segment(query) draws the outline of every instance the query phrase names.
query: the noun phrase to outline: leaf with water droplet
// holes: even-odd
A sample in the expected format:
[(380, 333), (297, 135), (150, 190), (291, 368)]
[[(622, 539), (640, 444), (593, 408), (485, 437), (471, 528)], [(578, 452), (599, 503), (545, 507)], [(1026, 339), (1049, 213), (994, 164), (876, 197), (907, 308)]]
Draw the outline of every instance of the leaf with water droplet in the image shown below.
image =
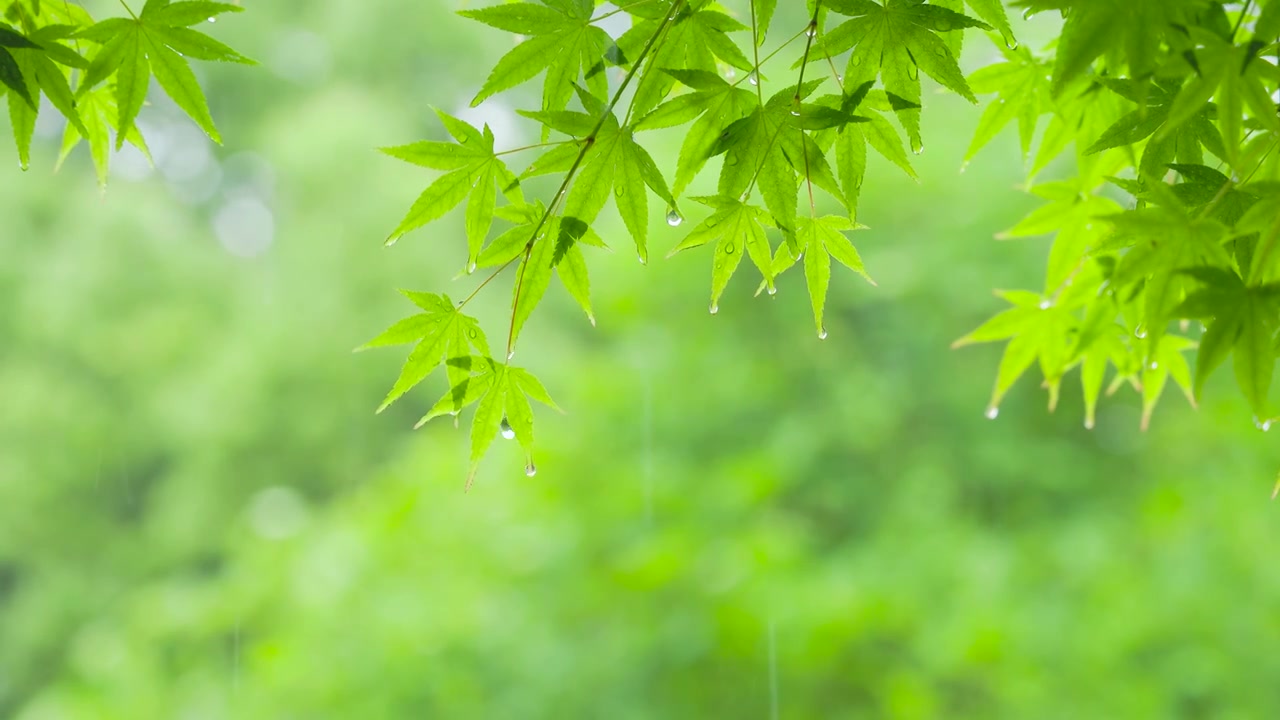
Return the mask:
[[(358, 350), (416, 342), (415, 347), (407, 359), (395, 384), (379, 408), (380, 412), (424, 379), (437, 367), (448, 358), (467, 355), (472, 346), (486, 356), (489, 351), (486, 339), (476, 320), (460, 313), (446, 296), (427, 293), (405, 292), (407, 297), (425, 311), (398, 322)], [(463, 374), (451, 368), (449, 372), (452, 386)]]

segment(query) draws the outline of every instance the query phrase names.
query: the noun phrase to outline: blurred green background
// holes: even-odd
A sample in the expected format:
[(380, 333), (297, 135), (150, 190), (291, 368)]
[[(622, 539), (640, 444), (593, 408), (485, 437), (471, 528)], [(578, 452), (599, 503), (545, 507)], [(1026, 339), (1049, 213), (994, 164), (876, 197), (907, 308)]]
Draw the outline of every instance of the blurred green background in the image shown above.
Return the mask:
[[(115, 157), (111, 189), (100, 198), (83, 147), (54, 175), (59, 124), (43, 117), (34, 170), (20, 174), (11, 144), (0, 149), (0, 505), (0, 717), (33, 720), (72, 718), (1280, 718), (1280, 531), (1269, 495), (1280, 457), (1220, 376), (1198, 413), (1170, 391), (1146, 435), (1131, 392), (1105, 402), (1096, 431), (1083, 429), (1076, 384), (1053, 415), (1031, 378), (1020, 382), (994, 423), (982, 417), (1000, 348), (949, 351), (947, 344), (1000, 307), (990, 288), (1039, 287), (1048, 241), (994, 242), (1034, 202), (1015, 189), (1023, 172), (1009, 135), (957, 173), (979, 111), (953, 97), (929, 96), (919, 185), (883, 162), (873, 166), (855, 239), (879, 288), (836, 269), (825, 342), (815, 338), (801, 273), (783, 276), (777, 297), (752, 297), (756, 280), (744, 264), (715, 317), (707, 313), (709, 253), (638, 265), (611, 210), (601, 229), (618, 252), (591, 256), (598, 329), (556, 289), (523, 333), (518, 361), (540, 375), (568, 414), (540, 413), (538, 475), (527, 479), (515, 443), (499, 443), (465, 495), (467, 435), (442, 419), (415, 433), (409, 428), (443, 388), (439, 376), (382, 415), (372, 414), (405, 356), (396, 349), (355, 355), (350, 350), (411, 310), (395, 287), (467, 293), (475, 281), (451, 281), (463, 262), (460, 212), (383, 250), (382, 240), (432, 174), (376, 154), (374, 147), (442, 136), (432, 105), (490, 124), (507, 147), (536, 140), (536, 128), (512, 112), (538, 103), (534, 83), (469, 112), (464, 105), (513, 37), (454, 16), (455, 2), (274, 0), (209, 30), (263, 64), (260, 68), (198, 66), (227, 145), (215, 148), (160, 95), (141, 115), (157, 167), (128, 152)], [(510, 286), (503, 283), (476, 302), (491, 331), (502, 324)], [(655, 256), (679, 240), (652, 200)], [(670, 173), (679, 133), (654, 138)], [(987, 41), (968, 43), (969, 65), (993, 59)], [(784, 3), (777, 22), (804, 27), (799, 8)]]

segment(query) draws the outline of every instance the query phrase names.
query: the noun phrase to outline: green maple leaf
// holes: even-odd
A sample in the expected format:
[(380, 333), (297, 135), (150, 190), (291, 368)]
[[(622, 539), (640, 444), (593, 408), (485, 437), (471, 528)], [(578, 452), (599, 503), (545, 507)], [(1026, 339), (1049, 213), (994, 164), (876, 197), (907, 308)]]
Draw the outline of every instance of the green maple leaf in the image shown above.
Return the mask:
[(474, 269), (493, 219), (499, 189), (511, 202), (523, 202), (519, 181), (494, 151), (494, 135), (487, 125), (480, 130), (437, 109), (441, 122), (458, 143), (423, 141), (406, 145), (383, 148), (384, 153), (409, 163), (446, 172), (424, 190), (386, 241), (389, 246), (407, 233), (440, 218), (463, 201), (467, 200), (465, 224), (468, 244), (468, 269)]
[(481, 461), (500, 430), (506, 436), (513, 437), (519, 441), (526, 455), (526, 474), (533, 475), (536, 470), (533, 460), (534, 434), (534, 420), (531, 399), (560, 411), (538, 379), (525, 369), (499, 364), (486, 357), (477, 357), (473, 363), (479, 372), (464, 377), (454, 384), (419, 423), (418, 428), (435, 417), (447, 414), (457, 415), (464, 407), (476, 404), (471, 431), (470, 467), (467, 484), (469, 488)]
[[(108, 86), (101, 86), (80, 96), (77, 103), (83, 126), (82, 130), (69, 123), (65, 129), (57, 163), (59, 167), (82, 140), (87, 142), (100, 189), (107, 185), (112, 142), (111, 133), (118, 130), (119, 115), (114, 93)], [(136, 126), (132, 126), (124, 134), (125, 140), (136, 147), (150, 162), (151, 156), (148, 146)]]
[(68, 79), (69, 70), (63, 67), (82, 68), (87, 67), (87, 62), (75, 52), (59, 44), (58, 40), (68, 34), (69, 29), (64, 26), (50, 26), (38, 29), (28, 37), (0, 23), (0, 81), (10, 89), (8, 101), (11, 123), (21, 166), (29, 166), (31, 144), (42, 95), (67, 118), (69, 125), (76, 130), (85, 131)]
[(459, 14), (499, 29), (530, 36), (500, 59), (471, 103), (473, 108), (494, 94), (521, 84), (545, 71), (542, 110), (560, 110), (566, 107), (573, 94), (573, 85), (581, 76), (597, 98), (607, 95), (607, 79), (604, 70), (603, 58), (613, 42), (604, 31), (591, 24), (594, 3), (590, 0), (542, 0), (542, 4), (530, 3), (512, 3), (474, 10), (462, 10)]
[(827, 106), (800, 102), (823, 81), (806, 82), (804, 89), (791, 88), (776, 93), (762, 106), (758, 106), (748, 115), (730, 124), (721, 134), (711, 152), (712, 156), (725, 155), (719, 179), (718, 193), (722, 197), (744, 197), (752, 186), (758, 186), (775, 224), (794, 247), (799, 183), (805, 177), (843, 203), (846, 199), (821, 149), (805, 130), (840, 127), (866, 119)]
[(666, 101), (635, 123), (634, 128), (639, 131), (676, 126), (693, 121), (686, 133), (678, 156), (676, 174), (672, 189), (673, 197), (679, 197), (711, 156), (714, 148), (721, 135), (729, 125), (750, 113), (757, 103), (756, 98), (751, 92), (728, 83), (717, 74), (701, 70), (668, 70), (664, 71), (694, 90)]
[(861, 227), (853, 224), (848, 218), (840, 216), (826, 216), (817, 218), (801, 217), (797, 228), (798, 254), (792, 254), (787, 246), (779, 247), (774, 258), (771, 274), (776, 277), (802, 259), (817, 331), (820, 338), (825, 338), (827, 334), (824, 323), (824, 312), (831, 272), (831, 259), (835, 260), (860, 275), (872, 285), (877, 284), (866, 271), (858, 252), (845, 234)]
[[(707, 1), (684, 3), (668, 28), (663, 40), (654, 50), (648, 67), (669, 70), (696, 70), (714, 74), (718, 72), (717, 59), (745, 72), (750, 72), (754, 67), (740, 48), (728, 37), (727, 33), (748, 30), (747, 26), (718, 11), (706, 9)], [(633, 103), (633, 111), (641, 116), (657, 106), (672, 90), (676, 79), (672, 74), (649, 70), (640, 78)], [(637, 22), (617, 42), (625, 64), (627, 59), (637, 57), (648, 40), (658, 31), (665, 19), (665, 12), (663, 16)]]
[(401, 292), (423, 311), (399, 321), (357, 350), (415, 343), (415, 347), (407, 358), (399, 377), (378, 409), (380, 413), (411, 389), (423, 381), (437, 367), (446, 362), (452, 385), (470, 372), (469, 366), (447, 362), (456, 358), (469, 356), (472, 347), (485, 356), (489, 355), (487, 340), (475, 319), (460, 312), (447, 295), (407, 291)]
[(1266, 45), (1258, 40), (1242, 47), (1213, 32), (1193, 27), (1189, 34), (1198, 46), (1185, 54), (1193, 63), (1195, 74), (1172, 101), (1168, 115), (1168, 125), (1161, 134), (1168, 134), (1196, 116), (1212, 98), (1217, 106), (1217, 126), (1221, 133), (1227, 161), (1236, 169), (1241, 169), (1239, 151), (1244, 130), (1245, 108), (1267, 130), (1280, 133), (1280, 120), (1270, 91), (1280, 82), (1280, 69), (1258, 57)]
[(1030, 192), (1048, 201), (1018, 222), (1014, 227), (1001, 233), (997, 237), (1003, 239), (1033, 237), (1055, 233), (1047, 266), (1045, 290), (1052, 293), (1070, 277), (1083, 254), (1100, 243), (1105, 226), (1097, 217), (1120, 212), (1120, 206), (1111, 199), (1095, 194), (1090, 179), (1039, 184), (1030, 188)]
[(773, 287), (772, 250), (764, 230), (772, 224), (770, 216), (764, 209), (744, 203), (736, 197), (695, 198), (696, 200), (714, 208), (715, 212), (690, 232), (667, 256), (670, 257), (682, 251), (715, 242), (714, 252), (710, 312), (718, 312), (718, 302), (726, 286), (738, 267), (744, 254), (749, 255), (768, 283), (769, 287)]
[(984, 67), (969, 76), (968, 81), (975, 95), (997, 93), (997, 97), (984, 110), (965, 156), (966, 164), (1005, 127), (1016, 119), (1018, 124), (1021, 151), (1024, 158), (1029, 154), (1040, 114), (1050, 109), (1048, 65), (1024, 48), (1012, 49), (1001, 49), (1006, 61)]
[(1177, 305), (1192, 287), (1191, 277), (1184, 272), (1190, 268), (1226, 268), (1232, 266), (1232, 259), (1223, 244), (1227, 234), (1224, 226), (1214, 220), (1190, 217), (1181, 208), (1162, 206), (1107, 215), (1100, 218), (1113, 227), (1113, 236), (1099, 247), (1099, 252), (1110, 252), (1119, 248), (1125, 249), (1111, 278), (1114, 285), (1122, 289), (1142, 282), (1142, 325), (1145, 334), (1148, 359), (1154, 354)]
[(209, 111), (207, 102), (186, 58), (253, 64), (252, 61), (212, 38), (189, 28), (219, 14), (242, 11), (241, 7), (224, 3), (195, 1), (149, 0), (137, 17), (104, 20), (75, 34), (75, 38), (87, 40), (102, 45), (88, 67), (78, 90), (81, 95), (114, 75), (117, 112), (117, 150), (122, 146), (144, 102), (152, 74), (170, 98), (216, 142), (222, 143)]
[(1143, 151), (1138, 168), (1139, 179), (1159, 178), (1167, 165), (1176, 160), (1187, 165), (1203, 163), (1203, 149), (1224, 160), (1227, 156), (1222, 136), (1210, 118), (1217, 109), (1211, 105), (1200, 107), (1191, 117), (1176, 123), (1170, 115), (1177, 92), (1176, 87), (1158, 83), (1152, 84), (1103, 78), (1098, 81), (1112, 91), (1140, 106), (1117, 119), (1085, 150), (1086, 154), (1094, 154), (1150, 139)]
[(916, 0), (888, 0), (883, 4), (869, 0), (828, 0), (824, 5), (833, 11), (853, 18), (825, 32), (810, 56), (810, 62), (818, 62), (847, 51), (851, 51), (845, 76), (846, 87), (853, 88), (879, 77), (910, 139), (913, 149), (920, 150), (923, 146), (919, 130), (920, 88), (919, 74), (921, 70), (940, 84), (972, 102), (977, 102), (962, 73), (951, 50), (937, 33), (973, 27), (994, 29), (988, 24), (946, 8)]
[(1204, 5), (1196, 0), (1023, 0), (1013, 4), (1025, 8), (1028, 14), (1048, 10), (1066, 11), (1066, 19), (1059, 38), (1053, 76), (1054, 92), (1059, 93), (1072, 81), (1090, 70), (1095, 60), (1105, 55), (1110, 58), (1109, 67), (1118, 66), (1122, 58), (1126, 61), (1130, 76), (1145, 79), (1154, 72), (1159, 58), (1161, 41), (1179, 26), (1185, 26)]
[[(605, 107), (590, 107), (593, 114), (563, 112), (569, 128), (586, 127), (585, 134), (598, 125), (597, 133), (582, 157), (579, 170), (565, 200), (564, 216), (590, 226), (611, 196), (617, 209), (634, 241), (641, 261), (646, 261), (649, 217), (648, 204), (648, 190), (652, 190), (665, 204), (668, 209), (675, 209), (675, 200), (656, 164), (645, 148), (635, 141), (633, 127), (621, 126), (613, 112), (600, 119)], [(592, 98), (585, 93), (579, 94), (587, 104)]]
[(1162, 336), (1156, 349), (1152, 354), (1152, 358), (1143, 368), (1141, 375), (1143, 406), (1140, 428), (1144, 431), (1148, 429), (1153, 412), (1168, 380), (1173, 379), (1193, 407), (1197, 405), (1192, 382), (1191, 371), (1183, 352), (1196, 347), (1196, 343), (1183, 337), (1166, 334)]
[(1079, 321), (1071, 312), (1071, 306), (1054, 302), (1045, 296), (1025, 291), (1008, 291), (998, 293), (1013, 306), (995, 316), (952, 344), (953, 348), (974, 344), (1005, 340), (1009, 341), (1002, 356), (987, 413), (992, 419), (996, 416), (1000, 402), (1011, 387), (1038, 360), (1048, 390), (1050, 411), (1056, 407), (1061, 379), (1070, 365), (1071, 353), (1068, 337), (1079, 325)]
[(1276, 359), (1274, 347), (1276, 331), (1280, 324), (1280, 286), (1273, 284), (1248, 287), (1234, 271), (1218, 268), (1197, 268), (1186, 272), (1200, 284), (1173, 312), (1174, 316), (1209, 320), (1207, 328), (1201, 339), (1194, 380), (1194, 395), (1201, 398), (1204, 384), (1213, 371), (1231, 355), (1238, 386), (1250, 404), (1256, 417), (1262, 421), (1270, 418), (1268, 396)]
[[(880, 90), (870, 90), (872, 83), (868, 80), (851, 95), (835, 98), (835, 105), (849, 112), (856, 110), (863, 122), (851, 123), (839, 128), (831, 138), (829, 130), (817, 133), (821, 145), (829, 138), (834, 146), (839, 183), (844, 193), (844, 203), (852, 219), (856, 219), (856, 210), (866, 171), (868, 146), (902, 170), (914, 180), (918, 179), (898, 132), (882, 114), (891, 112), (891, 106), (886, 94)], [(817, 102), (825, 101), (821, 97)]]

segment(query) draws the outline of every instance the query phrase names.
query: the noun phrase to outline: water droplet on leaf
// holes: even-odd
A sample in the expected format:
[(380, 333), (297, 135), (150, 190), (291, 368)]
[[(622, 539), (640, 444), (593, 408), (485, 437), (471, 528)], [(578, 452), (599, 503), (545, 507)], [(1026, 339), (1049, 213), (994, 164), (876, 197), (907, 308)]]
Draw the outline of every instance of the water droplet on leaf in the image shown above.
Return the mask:
[(507, 418), (504, 416), (501, 422), (500, 429), (501, 434), (504, 439), (510, 440), (515, 438), (515, 432), (509, 423)]
[(1269, 431), (1271, 424), (1271, 419), (1260, 419), (1255, 415), (1254, 420), (1255, 425), (1260, 431), (1265, 432)]
[(1018, 41), (1010, 34), (1006, 34), (1003, 38), (1007, 48), (1011, 50), (1016, 50), (1018, 47)]
[(1134, 331), (1134, 336), (1140, 339), (1145, 339), (1147, 335), (1145, 328), (1140, 325)]
[(767, 287), (768, 295), (772, 296), (776, 295), (777, 291), (776, 286), (771, 285)]
[(717, 314), (719, 309), (717, 304), (713, 303), (709, 309), (709, 313), (713, 315)]
[(733, 254), (735, 251), (735, 245), (731, 243), (726, 245), (725, 250), (725, 254)]
[(666, 220), (668, 225), (672, 227), (677, 227), (681, 225), (683, 221), (683, 219), (677, 211), (673, 208), (667, 213)]
[(827, 339), (828, 335), (827, 330), (826, 332), (825, 326), (818, 331), (818, 337), (821, 341)]
[(914, 154), (918, 155), (922, 153), (924, 149), (923, 143), (921, 139), (912, 137), (911, 142), (911, 147)]
[(993, 405), (994, 406), (989, 406), (985, 412), (985, 417), (990, 420), (993, 420), (997, 418), (999, 414), (999, 408)]
[(748, 80), (751, 85), (755, 86), (759, 84), (759, 80), (757, 72), (753, 70), (748, 76)]
[(807, 27), (805, 31), (806, 37), (812, 38), (816, 36), (817, 32), (817, 24), (811, 21)]
[(1039, 302), (1038, 307), (1043, 310), (1049, 309), (1052, 305), (1052, 301), (1048, 299), (1044, 299)]
[(507, 353), (506, 359), (509, 361), (513, 358), (514, 354), (514, 350), (512, 350)]
[(216, 23), (216, 17), (209, 17), (208, 20), (209, 23)]
[(473, 261), (468, 264), (467, 271), (468, 274), (474, 273), (477, 268), (477, 264)]
[(534, 463), (530, 461), (526, 466), (525, 473), (527, 477), (532, 477), (536, 475), (537, 469)]

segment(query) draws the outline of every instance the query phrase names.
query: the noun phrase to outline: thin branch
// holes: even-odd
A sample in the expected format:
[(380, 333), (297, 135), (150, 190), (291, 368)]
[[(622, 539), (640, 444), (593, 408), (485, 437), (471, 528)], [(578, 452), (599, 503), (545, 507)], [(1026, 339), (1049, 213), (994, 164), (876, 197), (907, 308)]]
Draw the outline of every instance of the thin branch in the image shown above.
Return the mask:
[(762, 83), (759, 71), (760, 67), (759, 50), (759, 31), (757, 21), (756, 8), (756, 4), (755, 0), (749, 0), (751, 29), (752, 33), (752, 44), (754, 64), (752, 71), (748, 78), (754, 77), (754, 84), (756, 88), (760, 106), (763, 107), (764, 103), (762, 91)]
[[(821, 8), (822, 0), (817, 0), (815, 4), (814, 15), (806, 31), (807, 37), (805, 49), (801, 64), (798, 82), (796, 87), (795, 102), (796, 106), (795, 112), (798, 116), (801, 111), (801, 96), (804, 74), (808, 63), (813, 41), (817, 34), (818, 16)], [(816, 209), (811, 172), (805, 139), (806, 138), (803, 126), (798, 127), (801, 138), (801, 146), (804, 162), (805, 176), (810, 204), (811, 219), (816, 218)], [(841, 82), (841, 91), (843, 96), (843, 86)]]
[[(768, 62), (779, 53), (804, 34), (806, 30), (802, 30), (783, 42), (783, 44), (773, 50), (757, 63), (757, 81), (759, 81), (759, 66)], [(736, 80), (731, 86), (736, 87), (751, 76), (747, 75)]]
[(525, 248), (515, 287), (507, 345), (506, 362), (508, 362), (513, 353), (515, 322), (519, 304), (520, 293), (533, 247), (551, 215), (567, 192), (570, 183), (590, 148), (594, 145), (597, 135), (626, 89), (659, 39), (664, 33), (684, 4), (686, 0), (675, 0), (657, 31), (651, 36), (594, 126), (583, 142), (582, 148), (567, 172), (555, 197), (536, 225)]

